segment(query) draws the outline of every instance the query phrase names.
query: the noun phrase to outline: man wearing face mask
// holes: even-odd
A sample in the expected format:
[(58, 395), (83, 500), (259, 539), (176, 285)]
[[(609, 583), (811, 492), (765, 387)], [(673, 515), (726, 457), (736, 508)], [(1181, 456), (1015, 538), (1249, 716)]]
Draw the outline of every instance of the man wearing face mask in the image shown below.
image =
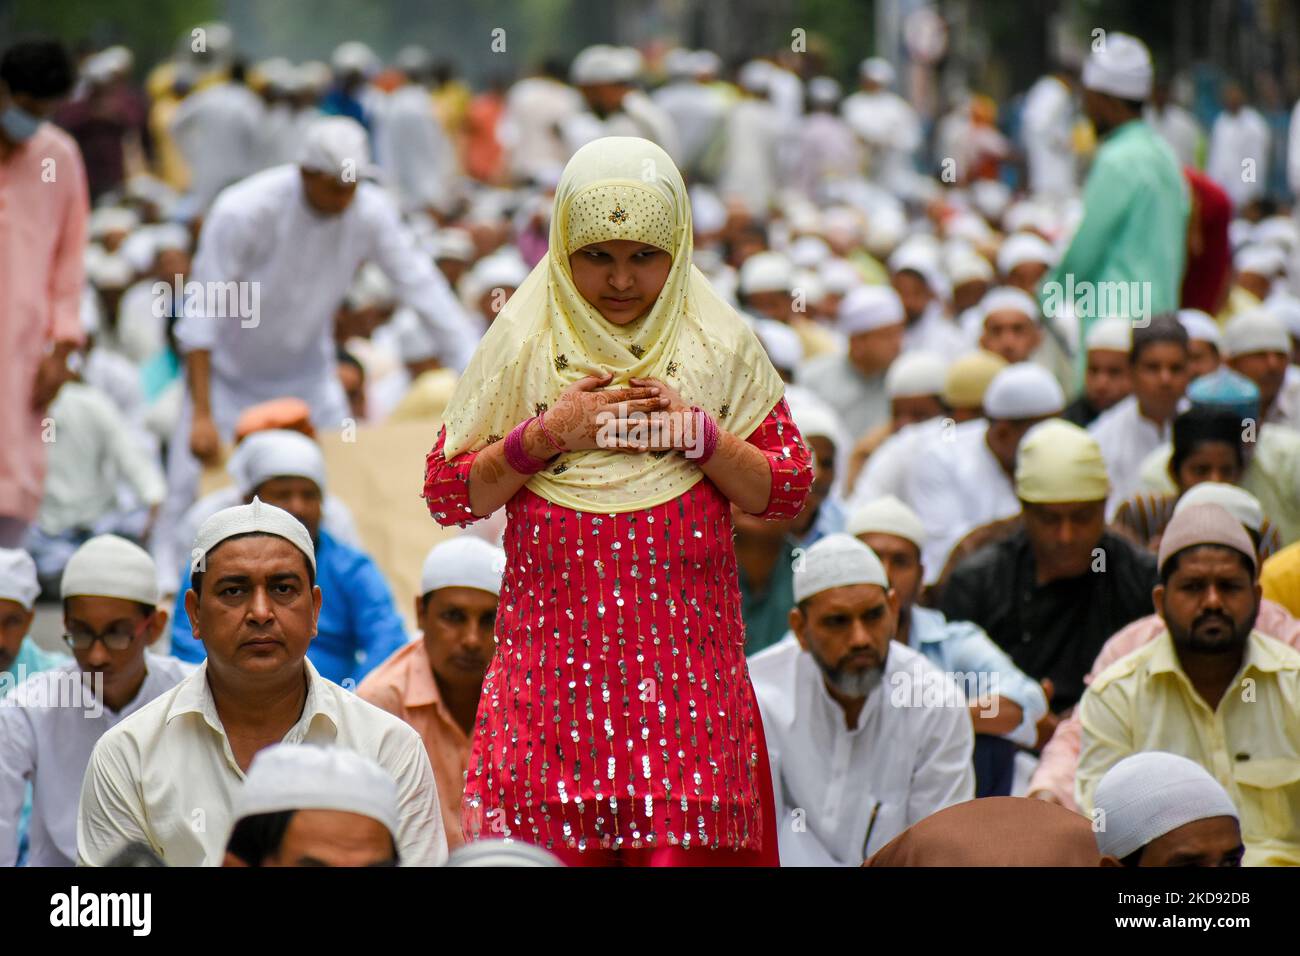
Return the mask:
[(964, 695), (956, 684), (918, 652), (892, 641), (898, 626), (899, 600), (877, 555), (862, 542), (847, 534), (832, 534), (811, 546), (793, 571), (795, 606), (788, 616), (793, 634), (748, 661), (761, 710), (776, 794), (779, 849), (783, 865), (856, 866), (911, 825), (942, 808), (974, 798), (973, 733)]
[(46, 466), (46, 444), (42, 439), (44, 411), (68, 375), (66, 364), (69, 354), (84, 343), (80, 314), (89, 203), (85, 167), (74, 140), (46, 120), (73, 85), (76, 73), (67, 51), (55, 41), (33, 40), (13, 44), (0, 57), (0, 449), (0, 547), (20, 547), (41, 503)]

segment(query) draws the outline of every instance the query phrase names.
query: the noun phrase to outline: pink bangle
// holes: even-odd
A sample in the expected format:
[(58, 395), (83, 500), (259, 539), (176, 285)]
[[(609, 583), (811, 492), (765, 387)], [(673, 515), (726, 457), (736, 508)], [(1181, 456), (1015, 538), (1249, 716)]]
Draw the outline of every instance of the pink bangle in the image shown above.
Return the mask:
[(564, 453), (568, 451), (552, 434), (545, 425), (544, 420), (544, 414), (537, 414), (536, 420), (542, 433), (552, 446), (556, 449), (558, 453)]
[(546, 468), (549, 463), (549, 459), (537, 459), (530, 455), (523, 447), (523, 437), (527, 427), (534, 419), (527, 419), (517, 425), (507, 436), (505, 440), (505, 452), (507, 461), (510, 467), (520, 474), (532, 475)]
[(713, 455), (716, 450), (719, 438), (719, 431), (714, 419), (698, 406), (693, 406), (691, 411), (702, 418), (703, 451), (694, 461), (699, 466), (703, 466)]

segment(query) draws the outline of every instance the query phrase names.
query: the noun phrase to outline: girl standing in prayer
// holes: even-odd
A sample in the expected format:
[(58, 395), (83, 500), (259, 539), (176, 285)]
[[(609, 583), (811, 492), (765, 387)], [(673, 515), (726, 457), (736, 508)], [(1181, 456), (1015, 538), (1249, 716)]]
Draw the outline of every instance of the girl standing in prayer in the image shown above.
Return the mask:
[[(766, 744), (745, 658), (730, 506), (771, 519), (792, 518), (802, 509), (813, 477), (809, 451), (790, 419), (781, 381), (754, 333), (691, 263), (693, 232), (689, 201), (680, 173), (663, 150), (643, 138), (610, 136), (585, 145), (570, 159), (556, 193), (548, 252), (493, 322), (457, 387), (427, 466), (424, 497), (438, 523), (463, 527), (506, 505), (506, 566), (496, 622), (496, 653), (484, 677), (467, 776), (462, 822), (467, 839), (507, 837), (541, 845), (572, 865), (777, 865), (776, 824)], [(666, 428), (638, 433), (634, 425), (646, 415)]]

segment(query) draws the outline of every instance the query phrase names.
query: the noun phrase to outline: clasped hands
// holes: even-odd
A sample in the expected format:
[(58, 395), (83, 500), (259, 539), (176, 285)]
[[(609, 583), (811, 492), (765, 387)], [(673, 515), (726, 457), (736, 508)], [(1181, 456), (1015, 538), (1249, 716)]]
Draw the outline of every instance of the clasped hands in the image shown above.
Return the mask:
[(631, 453), (678, 450), (685, 451), (698, 445), (702, 439), (693, 411), (676, 390), (661, 380), (646, 378), (631, 378), (627, 387), (607, 388), (614, 374), (609, 371), (602, 376), (590, 375), (566, 387), (542, 418), (545, 428), (569, 451), (601, 449)]

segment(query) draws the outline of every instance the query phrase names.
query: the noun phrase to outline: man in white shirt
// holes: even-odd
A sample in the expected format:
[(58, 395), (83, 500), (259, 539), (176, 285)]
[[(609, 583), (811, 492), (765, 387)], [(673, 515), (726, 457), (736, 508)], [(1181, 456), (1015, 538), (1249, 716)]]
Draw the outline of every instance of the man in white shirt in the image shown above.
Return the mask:
[(1271, 134), (1267, 123), (1258, 111), (1246, 104), (1244, 92), (1238, 83), (1229, 83), (1224, 92), (1224, 109), (1213, 122), (1206, 171), (1228, 194), (1238, 212), (1249, 202), (1263, 195), (1268, 176)]
[(1134, 328), (1129, 356), (1133, 393), (1099, 416), (1087, 429), (1100, 445), (1111, 483), (1111, 493), (1107, 506), (1107, 519), (1113, 516), (1119, 505), (1140, 490), (1140, 471), (1143, 460), (1163, 443), (1169, 441), (1173, 418), (1187, 405), (1184, 395), (1190, 380), (1188, 333), (1173, 314), (1154, 317), (1147, 326)]
[(987, 523), (1019, 514), (1021, 508), (1013, 484), (1016, 455), (1021, 439), (1032, 426), (1063, 411), (1066, 399), (1058, 382), (1044, 369), (1032, 363), (1020, 363), (1003, 368), (989, 385), (984, 397), (985, 418), (957, 425), (928, 448), (920, 449), (911, 463), (903, 500), (915, 510), (926, 529), (927, 547), (922, 551), (927, 585), (939, 579), (951, 551), (966, 533)]
[(288, 395), (306, 400), (317, 428), (341, 429), (350, 412), (338, 375), (333, 330), (335, 314), (362, 262), (372, 261), (390, 278), (399, 299), (417, 313), (438, 339), (444, 364), (463, 370), (484, 330), (483, 323), (465, 313), (441, 274), (419, 250), (390, 197), (376, 184), (360, 181), (368, 165), (369, 149), (364, 129), (350, 118), (335, 116), (318, 118), (304, 141), (300, 162), (263, 171), (222, 193), (206, 219), (188, 287), (202, 290), (203, 295), (186, 295), (184, 315), (176, 327), (177, 344), (185, 354), (189, 392), (169, 449), (168, 496), (154, 533), (168, 533), (196, 497), (200, 461), (214, 463), (222, 441), (230, 441), (238, 414), (249, 406)]
[(583, 110), (583, 100), (578, 91), (565, 83), (563, 63), (549, 59), (542, 64), (537, 74), (520, 80), (510, 88), (499, 128), (499, 139), (507, 154), (512, 176), (519, 181), (556, 181), (570, 153), (562, 132), (569, 121)]
[(1197, 153), (1203, 134), (1201, 127), (1191, 112), (1170, 99), (1170, 91), (1168, 78), (1153, 83), (1151, 99), (1144, 110), (1144, 120), (1169, 144), (1181, 166), (1198, 168)]
[(78, 863), (104, 866), (125, 843), (143, 843), (173, 866), (219, 865), (232, 821), (232, 800), (257, 752), (274, 743), (337, 745), (357, 751), (382, 766), (397, 781), (400, 812), (398, 850), (404, 865), (437, 865), (446, 860), (447, 847), (432, 770), (419, 735), (407, 725), (320, 676), (304, 655), (315, 632), (323, 595), (315, 582), (315, 552), (307, 529), (292, 516), (255, 498), (253, 503), (220, 511), (201, 526), (195, 544), (199, 568), (185, 602), (195, 637), (203, 641), (208, 658), (193, 675), (109, 733), (95, 747), (82, 789), (77, 841)]
[(76, 858), (77, 797), (95, 743), (109, 730), (185, 678), (193, 668), (174, 659), (146, 652), (166, 628), (168, 613), (158, 608), (157, 576), (153, 561), (143, 549), (117, 536), (105, 535), (91, 539), (74, 553), (64, 569), (61, 585), (65, 630), (76, 661), (30, 677), (0, 702), (0, 866), (14, 866), (18, 850), (18, 823), (27, 784), (32, 784), (29, 866), (72, 866)]
[(1070, 77), (1062, 70), (1041, 77), (1026, 93), (1022, 109), (1021, 140), (1027, 156), (1030, 191), (1033, 195), (1055, 200), (1064, 199), (1076, 192), (1078, 187), (1076, 162), (1073, 146), (1073, 128), (1076, 115)]
[(571, 152), (595, 139), (606, 136), (633, 136), (648, 139), (662, 147), (678, 163), (681, 153), (677, 132), (669, 115), (635, 84), (644, 64), (638, 51), (629, 47), (617, 47), (601, 44), (584, 49), (575, 58), (571, 68), (571, 78), (591, 112), (575, 116), (566, 124), (565, 137)]
[(922, 142), (921, 120), (913, 106), (891, 89), (896, 79), (896, 73), (892, 65), (884, 58), (872, 57), (861, 62), (859, 69), (861, 89), (841, 102), (841, 111), (844, 118), (862, 140), (868, 150), (870, 176), (877, 183), (897, 195), (909, 196), (917, 179), (912, 161)]
[(950, 292), (938, 255), (934, 250), (917, 243), (905, 243), (890, 256), (888, 262), (892, 286), (899, 296), (905, 308), (907, 325), (904, 337), (904, 348), (908, 351), (922, 350), (936, 353), (950, 362), (968, 352), (970, 346), (956, 324), (946, 315), (944, 303)]
[(1300, 382), (1289, 369), (1291, 342), (1289, 333), (1279, 318), (1266, 307), (1235, 316), (1223, 329), (1223, 351), (1229, 367), (1253, 381), (1260, 390), (1261, 421), (1300, 430)]
[(724, 93), (696, 69), (699, 59), (695, 53), (681, 48), (670, 51), (664, 58), (664, 66), (670, 80), (651, 94), (652, 101), (671, 119), (680, 140), (681, 155), (678, 161), (684, 174), (697, 174), (706, 154), (720, 133), (729, 103)]
[(834, 534), (811, 546), (793, 571), (796, 606), (790, 613), (791, 635), (748, 661), (763, 719), (776, 798), (780, 855), (785, 866), (859, 866), (867, 857), (912, 824), (945, 807), (974, 797), (973, 733), (964, 695), (949, 677), (916, 652), (894, 641), (900, 605), (878, 557), (866, 545), (847, 534)]
[(193, 214), (202, 213), (222, 189), (255, 171), (263, 155), (263, 125), (266, 112), (264, 102), (244, 83), (242, 73), (191, 93), (181, 100), (171, 121), (170, 131), (191, 173), (187, 204)]

